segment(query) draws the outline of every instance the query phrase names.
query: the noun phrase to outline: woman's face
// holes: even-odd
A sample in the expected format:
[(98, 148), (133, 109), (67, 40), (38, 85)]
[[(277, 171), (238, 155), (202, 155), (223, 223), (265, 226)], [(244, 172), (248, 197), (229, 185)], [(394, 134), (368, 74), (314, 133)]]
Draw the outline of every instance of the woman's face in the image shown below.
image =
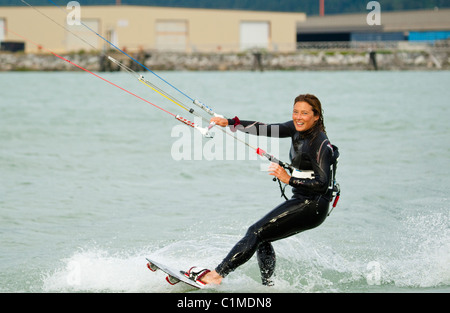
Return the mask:
[(299, 101), (294, 104), (293, 112), (292, 117), (296, 130), (302, 132), (310, 129), (319, 118), (319, 115), (315, 115), (311, 105), (303, 101)]

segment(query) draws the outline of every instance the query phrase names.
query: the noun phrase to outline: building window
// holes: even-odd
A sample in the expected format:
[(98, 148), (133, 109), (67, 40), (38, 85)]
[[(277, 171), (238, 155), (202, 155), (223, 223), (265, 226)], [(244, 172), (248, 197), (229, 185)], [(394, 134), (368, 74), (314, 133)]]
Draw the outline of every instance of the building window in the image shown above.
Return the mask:
[(242, 21), (240, 24), (240, 50), (257, 49), (268, 49), (270, 40), (270, 23), (267, 21)]

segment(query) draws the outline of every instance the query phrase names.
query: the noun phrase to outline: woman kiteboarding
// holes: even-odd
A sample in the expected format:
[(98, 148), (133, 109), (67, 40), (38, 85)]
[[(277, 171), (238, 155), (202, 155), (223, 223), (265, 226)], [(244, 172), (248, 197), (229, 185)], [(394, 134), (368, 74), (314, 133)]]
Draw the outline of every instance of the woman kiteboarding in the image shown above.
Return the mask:
[(240, 120), (236, 117), (232, 119), (213, 117), (210, 121), (221, 127), (231, 126), (234, 131), (239, 130), (250, 134), (292, 139), (290, 154), (292, 172), (288, 173), (283, 167), (276, 163), (271, 163), (268, 173), (280, 181), (293, 187), (293, 194), (292, 198), (280, 204), (254, 224), (249, 227), (245, 235), (231, 250), (219, 265), (213, 270), (194, 267), (187, 272), (191, 279), (204, 284), (220, 284), (223, 278), (250, 259), (256, 251), (263, 285), (272, 285), (271, 277), (274, 273), (276, 256), (271, 243), (276, 241), (319, 226), (325, 219), (329, 213), (329, 205), (333, 198), (333, 193), (336, 189), (334, 177), (339, 153), (337, 147), (331, 145), (326, 134), (321, 103), (315, 95), (305, 94), (295, 98), (291, 120), (285, 123), (265, 124), (258, 122)]

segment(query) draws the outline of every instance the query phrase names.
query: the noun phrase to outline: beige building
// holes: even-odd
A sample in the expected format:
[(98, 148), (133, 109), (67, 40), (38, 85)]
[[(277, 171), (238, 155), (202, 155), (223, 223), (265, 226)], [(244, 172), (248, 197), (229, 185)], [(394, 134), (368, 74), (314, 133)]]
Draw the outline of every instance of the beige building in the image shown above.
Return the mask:
[[(297, 23), (306, 20), (306, 15), (302, 13), (266, 12), (208, 9), (172, 8), (141, 6), (80, 6), (81, 21), (120, 48), (135, 51), (141, 49), (148, 50), (190, 52), (234, 52), (257, 48), (269, 51), (280, 51), (287, 52), (296, 50)], [(0, 7), (0, 41), (23, 41), (11, 32), (5, 31), (2, 25), (46, 48), (58, 52), (99, 50), (108, 48), (108, 44), (85, 26), (68, 25), (67, 20), (71, 23), (76, 20), (76, 11), (54, 7)], [(35, 52), (39, 49), (34, 45), (26, 43), (25, 52)]]

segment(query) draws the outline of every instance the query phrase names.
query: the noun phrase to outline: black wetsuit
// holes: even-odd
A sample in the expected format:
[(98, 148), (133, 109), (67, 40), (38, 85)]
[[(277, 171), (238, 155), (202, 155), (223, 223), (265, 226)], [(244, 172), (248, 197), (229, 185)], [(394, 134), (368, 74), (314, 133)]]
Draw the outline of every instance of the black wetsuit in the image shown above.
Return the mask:
[[(313, 171), (315, 177), (306, 179), (290, 177), (289, 185), (293, 187), (293, 194), (292, 198), (279, 205), (249, 228), (245, 236), (236, 244), (225, 258), (216, 268), (217, 273), (224, 277), (251, 258), (256, 251), (263, 284), (270, 284), (270, 279), (275, 269), (275, 251), (270, 243), (318, 226), (324, 221), (328, 213), (329, 204), (332, 198), (334, 180), (333, 173), (333, 167), (339, 154), (337, 148), (331, 145), (325, 133), (320, 131), (314, 136), (311, 131), (301, 132), (297, 131), (292, 120), (285, 123), (267, 125), (258, 122), (237, 120), (240, 124), (235, 128), (250, 134), (284, 138), (291, 137), (292, 141), (290, 153), (291, 165), (300, 170)], [(236, 119), (230, 119), (229, 123), (233, 129)]]

